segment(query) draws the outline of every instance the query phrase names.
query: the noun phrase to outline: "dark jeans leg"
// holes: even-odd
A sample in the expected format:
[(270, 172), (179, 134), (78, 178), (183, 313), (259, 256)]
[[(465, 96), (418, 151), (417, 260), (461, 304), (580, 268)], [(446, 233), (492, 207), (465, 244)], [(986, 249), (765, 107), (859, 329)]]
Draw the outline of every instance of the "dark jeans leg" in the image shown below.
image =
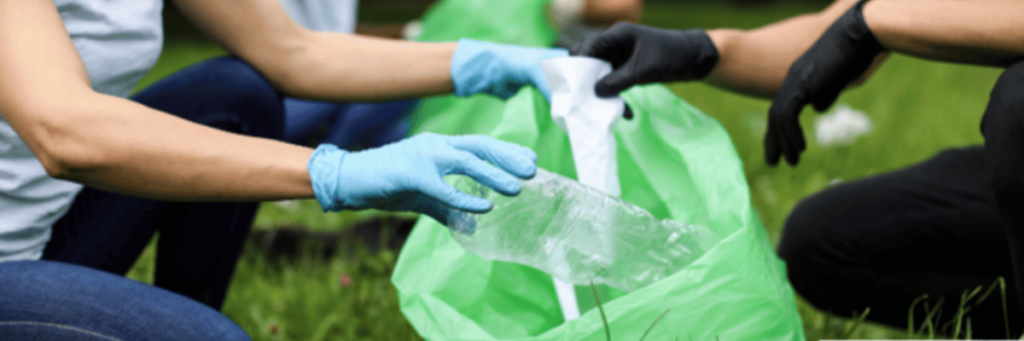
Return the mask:
[(404, 100), (384, 103), (358, 103), (350, 104), (343, 114), (338, 116), (330, 133), (323, 142), (335, 144), (342, 148), (374, 148), (403, 139), (408, 133), (410, 129), (408, 121), (409, 115), (419, 100)]
[[(1012, 65), (1000, 76), (991, 94), (982, 122), (982, 131), (985, 141), (986, 170), (991, 178), (991, 185), (1000, 214), (1006, 225), (1006, 234), (1013, 259), (1016, 276), (1016, 290), (1024, 294), (1024, 60)], [(1020, 296), (1020, 305), (1024, 308), (1024, 296)]]
[(284, 103), (287, 127), (285, 135), (288, 142), (304, 145), (312, 137), (317, 135), (317, 130), (326, 125), (328, 132), (321, 142), (333, 144), (343, 149), (352, 150), (377, 147), (403, 139), (410, 130), (408, 116), (420, 100), (405, 100), (381, 103), (360, 103), (342, 104), (285, 98)]
[[(70, 210), (53, 228), (52, 237), (44, 252), (44, 259), (67, 262), (122, 275), (130, 268), (155, 232), (160, 232), (156, 266), (155, 285), (197, 300), (217, 309), (221, 306), (237, 260), (257, 209), (257, 203), (186, 203), (149, 200), (86, 188), (77, 197)], [(249, 66), (237, 59), (225, 57), (199, 63), (176, 73), (154, 84), (133, 97), (134, 101), (197, 123), (240, 134), (276, 139), (282, 139), (284, 126), (281, 97), (262, 76)]]
[[(1013, 284), (1010, 252), (985, 169), (985, 154), (981, 147), (944, 151), (924, 162), (898, 171), (855, 181), (827, 189), (804, 200), (792, 211), (786, 223), (779, 247), (779, 254), (786, 261), (789, 279), (798, 293), (818, 308), (846, 317), (871, 307), (867, 319), (899, 328), (907, 328), (908, 313), (914, 300), (926, 294), (932, 307), (944, 296), (942, 323), (951, 319), (956, 312), (962, 294), (979, 286), (989, 287), (1000, 275)], [(1001, 297), (991, 297), (970, 310), (973, 336), (983, 338), (1006, 338)], [(1014, 304), (1019, 292), (1008, 290), (1010, 333), (1019, 334), (1024, 326), (1020, 309)], [(915, 324), (919, 325), (924, 314), (923, 303), (915, 308)]]
[(89, 268), (64, 263), (47, 261), (15, 261), (0, 264), (0, 338), (7, 340), (57, 340), (80, 341), (137, 340), (169, 341), (188, 340), (250, 340), (245, 332), (227, 317), (214, 310), (195, 301), (162, 289)]
[(315, 135), (320, 127), (326, 124), (331, 124), (336, 121), (347, 110), (348, 105), (344, 104), (289, 98), (284, 98), (284, 105), (286, 126), (285, 133), (285, 141), (295, 144), (302, 145), (306, 145), (309, 139)]

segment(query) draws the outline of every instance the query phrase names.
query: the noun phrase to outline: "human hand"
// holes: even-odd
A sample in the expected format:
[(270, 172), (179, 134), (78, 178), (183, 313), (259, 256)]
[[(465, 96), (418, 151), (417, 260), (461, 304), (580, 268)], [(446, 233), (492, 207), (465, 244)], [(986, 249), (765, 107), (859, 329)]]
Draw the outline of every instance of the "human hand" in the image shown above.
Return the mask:
[(864, 0), (856, 4), (829, 27), (821, 37), (799, 58), (792, 64), (780, 89), (776, 94), (769, 111), (768, 128), (764, 143), (766, 160), (769, 165), (775, 166), (783, 155), (788, 163), (795, 166), (799, 161), (799, 155), (806, 147), (806, 142), (799, 124), (799, 115), (805, 105), (809, 103), (819, 112), (831, 106), (841, 91), (858, 78), (874, 63), (876, 56), (883, 52), (883, 48), (865, 23), (862, 12)]
[(550, 102), (550, 89), (540, 64), (543, 60), (560, 57), (568, 56), (568, 52), (563, 49), (525, 47), (484, 42), (467, 39), (460, 40), (452, 57), (451, 75), (455, 88), (455, 94), (459, 96), (469, 96), (479, 93), (486, 93), (504, 99), (508, 99), (517, 93), (522, 86), (534, 84)]
[(490, 201), (461, 192), (443, 180), (443, 176), (451, 174), (467, 175), (476, 181), (505, 195), (517, 195), (521, 190), (521, 185), (517, 178), (526, 179), (533, 177), (536, 171), (536, 154), (530, 149), (484, 136), (448, 136), (426, 133), (378, 148), (359, 152), (347, 152), (329, 144), (320, 145), (310, 158), (308, 168), (315, 195), (324, 211), (338, 211), (344, 209), (364, 209), (373, 208), (390, 211), (410, 211), (427, 214), (444, 224), (453, 209), (477, 213), (488, 212), (494, 205)]
[(692, 29), (684, 31), (662, 29), (629, 23), (622, 22), (614, 25), (603, 33), (589, 39), (580, 46), (574, 49), (573, 54), (603, 59), (611, 63), (614, 71), (602, 79), (595, 85), (595, 90), (598, 95), (604, 97), (616, 96), (621, 92), (635, 85), (662, 82), (692, 80), (698, 80), (707, 76), (717, 63), (719, 56), (718, 51), (708, 34), (703, 29)]

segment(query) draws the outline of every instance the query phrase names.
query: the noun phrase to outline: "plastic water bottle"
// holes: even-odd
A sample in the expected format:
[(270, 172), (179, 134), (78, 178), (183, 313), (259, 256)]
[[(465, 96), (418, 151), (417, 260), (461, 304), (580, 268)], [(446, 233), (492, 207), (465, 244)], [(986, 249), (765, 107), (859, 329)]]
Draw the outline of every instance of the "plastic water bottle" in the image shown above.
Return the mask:
[(491, 212), (478, 215), (459, 211), (450, 216), (448, 225), (455, 240), (468, 251), (486, 259), (514, 262), (537, 268), (561, 280), (578, 285), (603, 284), (630, 292), (667, 277), (696, 260), (719, 241), (720, 237), (705, 227), (668, 220), (658, 220), (642, 208), (562, 176), (539, 169), (535, 178), (524, 182), (521, 194), (515, 197), (502, 196), (466, 177), (459, 177), (453, 184), (462, 191), (492, 200), (496, 205)]

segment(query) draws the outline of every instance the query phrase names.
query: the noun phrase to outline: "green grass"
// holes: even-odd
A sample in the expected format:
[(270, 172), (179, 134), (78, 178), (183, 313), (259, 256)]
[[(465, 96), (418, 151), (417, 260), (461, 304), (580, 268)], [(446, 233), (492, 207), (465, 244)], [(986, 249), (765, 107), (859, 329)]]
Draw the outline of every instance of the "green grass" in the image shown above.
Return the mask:
[[(818, 191), (835, 179), (851, 180), (896, 169), (924, 160), (942, 149), (982, 143), (978, 125), (990, 91), (1000, 70), (929, 62), (896, 55), (886, 62), (867, 83), (842, 95), (838, 101), (865, 112), (875, 122), (874, 132), (845, 147), (825, 148), (814, 144), (812, 124), (815, 116), (810, 109), (801, 117), (809, 143), (798, 168), (783, 166), (772, 168), (764, 165), (762, 145), (768, 101), (731, 94), (703, 84), (675, 84), (670, 87), (683, 98), (720, 121), (730, 133), (744, 163), (755, 206), (773, 241), (777, 241), (786, 215), (801, 199)], [(377, 254), (364, 253), (356, 259), (338, 257), (328, 262), (301, 261), (293, 266), (275, 266), (249, 248), (241, 260), (223, 311), (259, 340), (353, 340), (360, 339), (393, 340), (419, 339), (398, 310), (396, 293), (388, 278), (397, 255), (389, 251)], [(649, 3), (644, 22), (663, 27), (755, 27), (797, 14), (813, 11), (825, 6), (818, 3), (784, 3), (773, 7), (738, 8), (722, 3), (659, 3)], [(321, 229), (341, 229), (376, 212), (323, 214), (312, 200), (283, 205), (264, 204), (257, 219), (257, 228), (296, 224)], [(823, 314), (802, 301), (797, 303), (809, 339), (838, 338), (877, 339), (906, 337), (906, 330), (896, 330)], [(184, 33), (171, 36), (156, 68), (143, 80), (143, 86), (187, 65), (225, 52), (206, 41)], [(151, 282), (153, 251), (150, 247), (129, 275), (133, 278)], [(389, 21), (381, 8), (367, 7), (377, 21)], [(352, 285), (344, 286), (338, 281), (344, 273), (352, 276)], [(417, 10), (403, 7), (401, 16), (411, 16)], [(169, 20), (173, 30), (180, 22)]]

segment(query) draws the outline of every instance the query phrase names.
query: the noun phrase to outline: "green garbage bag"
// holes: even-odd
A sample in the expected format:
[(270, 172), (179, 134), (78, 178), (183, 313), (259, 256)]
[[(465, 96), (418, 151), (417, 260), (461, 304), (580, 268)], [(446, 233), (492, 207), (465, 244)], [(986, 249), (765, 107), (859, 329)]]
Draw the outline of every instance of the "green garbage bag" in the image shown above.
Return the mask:
[[(804, 340), (793, 291), (785, 277), (784, 264), (778, 259), (751, 204), (743, 168), (726, 131), (715, 120), (692, 107), (658, 84), (633, 88), (622, 95), (636, 116), (633, 120), (620, 122), (615, 129), (622, 198), (649, 210), (654, 216), (707, 226), (723, 238), (720, 243), (688, 267), (652, 285), (630, 293), (604, 288), (601, 294), (613, 340), (637, 340), (658, 317), (667, 312), (646, 340)], [(551, 277), (539, 270), (518, 264), (485, 260), (463, 250), (452, 238), (448, 228), (425, 216), (418, 222), (402, 250), (392, 280), (398, 291), (402, 312), (418, 332), (427, 340), (605, 340), (605, 329), (598, 311), (583, 300), (590, 291), (577, 289), (582, 316), (575, 320), (564, 322)], [(413, 115), (413, 133), (432, 132), (447, 134), (483, 134), (529, 147), (538, 153), (538, 166), (576, 179), (575, 168), (567, 135), (554, 125), (546, 100), (534, 89), (528, 87), (507, 102), (483, 95), (462, 98), (446, 96), (423, 100)], [(554, 42), (554, 34), (542, 16), (547, 0), (442, 0), (424, 16), (420, 41), (454, 41), (463, 38), (545, 47)]]
[[(685, 103), (661, 85), (635, 87), (622, 95), (636, 117), (615, 127), (622, 198), (652, 212), (655, 216), (705, 225), (724, 239), (691, 265), (665, 279), (604, 304), (613, 340), (637, 340), (659, 315), (669, 310), (647, 340), (803, 340), (804, 336), (793, 292), (785, 277), (784, 264), (776, 256), (751, 203), (742, 165), (726, 131), (717, 121)], [(598, 311), (592, 308), (577, 319), (564, 323), (550, 275), (523, 265), (485, 260), (463, 250), (452, 238), (448, 228), (429, 218), (421, 218), (402, 250), (392, 280), (398, 291), (403, 313), (420, 334), (428, 340), (605, 340), (605, 331)], [(536, 90), (528, 89), (511, 98), (500, 113), (493, 125), (466, 132), (457, 120), (448, 122), (451, 132), (482, 133), (534, 149), (538, 155), (538, 166), (571, 177), (574, 168), (567, 136), (552, 122), (547, 102)], [(482, 114), (478, 112), (462, 112), (465, 117)]]
[(419, 41), (434, 42), (456, 41), (462, 38), (466, 38), (526, 46), (544, 47), (551, 46), (555, 40), (556, 36), (548, 21), (544, 8), (551, 0), (521, 0), (507, 1), (485, 0), (446, 0), (437, 2), (425, 13), (421, 21), (423, 29), (415, 39)]

